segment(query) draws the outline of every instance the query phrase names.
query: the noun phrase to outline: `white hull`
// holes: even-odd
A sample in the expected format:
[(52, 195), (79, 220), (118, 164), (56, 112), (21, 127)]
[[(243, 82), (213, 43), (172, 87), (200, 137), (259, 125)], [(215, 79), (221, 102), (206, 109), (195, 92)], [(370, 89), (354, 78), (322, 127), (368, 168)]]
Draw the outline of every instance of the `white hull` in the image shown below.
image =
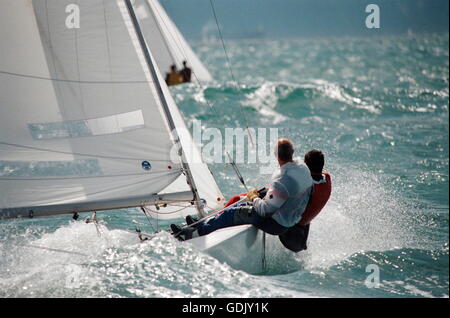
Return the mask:
[(242, 225), (220, 229), (208, 235), (189, 240), (189, 242), (201, 251), (206, 253), (236, 269), (242, 270), (246, 272), (254, 274), (261, 273), (264, 269), (265, 248), (264, 233), (251, 225)]

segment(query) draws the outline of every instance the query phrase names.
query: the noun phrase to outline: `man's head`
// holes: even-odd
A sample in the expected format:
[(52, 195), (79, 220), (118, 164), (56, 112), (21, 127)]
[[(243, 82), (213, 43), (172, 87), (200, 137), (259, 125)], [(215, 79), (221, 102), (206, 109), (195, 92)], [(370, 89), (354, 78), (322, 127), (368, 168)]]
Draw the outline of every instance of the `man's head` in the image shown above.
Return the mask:
[(291, 162), (293, 159), (294, 150), (292, 142), (288, 139), (286, 138), (282, 138), (277, 141), (277, 143), (275, 149), (275, 154), (277, 158), (280, 165), (282, 165), (287, 162)]
[(176, 65), (174, 64), (171, 65), (171, 70), (174, 71), (176, 71)]
[(187, 62), (184, 60), (182, 63), (185, 68), (187, 63)]
[(322, 172), (324, 165), (324, 156), (322, 152), (318, 150), (314, 149), (306, 153), (304, 159), (305, 164), (307, 165), (312, 175), (318, 175), (322, 174)]

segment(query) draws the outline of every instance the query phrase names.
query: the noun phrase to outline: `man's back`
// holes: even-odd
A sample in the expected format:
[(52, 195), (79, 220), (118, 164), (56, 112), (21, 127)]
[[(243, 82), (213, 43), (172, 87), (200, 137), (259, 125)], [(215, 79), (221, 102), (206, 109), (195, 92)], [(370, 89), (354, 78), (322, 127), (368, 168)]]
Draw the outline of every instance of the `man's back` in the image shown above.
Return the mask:
[(264, 199), (257, 198), (253, 202), (256, 212), (260, 215), (264, 217), (270, 216), (281, 225), (285, 227), (291, 227), (299, 221), (304, 210), (308, 202), (312, 187), (312, 180), (310, 172), (308, 168), (305, 164), (293, 161), (285, 164), (272, 175), (272, 183)]

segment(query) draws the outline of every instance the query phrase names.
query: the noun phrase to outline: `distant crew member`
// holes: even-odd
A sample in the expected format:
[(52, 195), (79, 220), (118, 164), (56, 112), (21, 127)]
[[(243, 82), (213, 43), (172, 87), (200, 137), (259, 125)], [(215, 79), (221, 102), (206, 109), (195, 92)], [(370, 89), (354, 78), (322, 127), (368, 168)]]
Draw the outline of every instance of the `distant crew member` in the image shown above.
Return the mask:
[(181, 83), (183, 82), (183, 78), (177, 70), (175, 64), (173, 64), (172, 66), (171, 64), (171, 69), (169, 73), (166, 73), (166, 78), (165, 80), (167, 85), (170, 86), (176, 85)]
[(182, 75), (183, 81), (184, 82), (191, 82), (191, 78), (192, 72), (191, 68), (187, 67), (187, 62), (185, 61), (183, 61), (183, 68), (180, 72), (181, 77)]

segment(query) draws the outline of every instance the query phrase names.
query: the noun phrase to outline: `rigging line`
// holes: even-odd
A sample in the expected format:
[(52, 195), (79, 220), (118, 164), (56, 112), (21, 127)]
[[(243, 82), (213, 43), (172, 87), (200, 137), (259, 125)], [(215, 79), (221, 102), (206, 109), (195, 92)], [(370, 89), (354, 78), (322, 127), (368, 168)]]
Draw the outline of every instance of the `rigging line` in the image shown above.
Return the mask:
[[(192, 204), (186, 205), (180, 205), (170, 204), (170, 202), (166, 202), (167, 206), (174, 207), (180, 207), (180, 209), (174, 211), (166, 212), (155, 210), (152, 209), (147, 206), (142, 206), (141, 208), (145, 209), (148, 212), (150, 212), (157, 215), (168, 215), (175, 214), (179, 212), (193, 207), (193, 205)], [(187, 201), (171, 201), (174, 202), (186, 203)], [(210, 210), (214, 210), (215, 209), (206, 205)], [(193, 201), (188, 201), (189, 202), (195, 202)], [(200, 203), (204, 203), (202, 202), (200, 201)]]
[(145, 207), (141, 207), (141, 211), (143, 212), (147, 219), (147, 220), (149, 223), (153, 230), (153, 232), (158, 232), (155, 229), (155, 228), (151, 222), (149, 217), (147, 213), (147, 208)]
[[(122, 174), (100, 175), (92, 175), (70, 176), (65, 177), (61, 176), (51, 176), (41, 177), (43, 176), (35, 177), (18, 177), (14, 176), (10, 177), (6, 176), (0, 176), (0, 180), (17, 181), (22, 181), (45, 180), (73, 180), (84, 179), (99, 178), (118, 177), (122, 177), (143, 176), (143, 173), (129, 173), (127, 174)], [(166, 173), (168, 171), (153, 171), (149, 172), (146, 172), (145, 175), (151, 175)], [(181, 169), (175, 170), (172, 169), (168, 174), (172, 175), (172, 172), (181, 172)]]
[(227, 150), (226, 149), (226, 154), (227, 154), (231, 164), (234, 170), (237, 175), (237, 176), (241, 183), (245, 188), (247, 191), (248, 193), (249, 191), (249, 190), (245, 183), (244, 179), (241, 174), (235, 162), (232, 158)]
[(188, 201), (190, 202), (182, 202), (185, 204), (169, 204), (168, 202), (167, 206), (173, 207), (177, 207), (185, 209), (186, 208), (188, 208), (192, 206), (192, 205), (189, 203), (193, 201)]
[[(147, 206), (144, 207), (145, 209), (146, 210), (157, 215), (166, 215), (175, 214), (181, 211), (192, 207), (192, 205), (188, 205), (190, 206), (185, 206), (180, 208), (180, 209), (174, 211), (166, 212), (162, 212), (148, 208)], [(173, 205), (171, 206), (176, 206), (174, 205)]]
[[(213, 14), (218, 31), (219, 35), (225, 55), (227, 63), (228, 68), (230, 72), (232, 79), (235, 84), (236, 88), (239, 93), (242, 93), (238, 83), (234, 75), (229, 57), (223, 37), (219, 24), (215, 8), (213, 2), (213, 0), (209, 0)], [(247, 119), (242, 105), (240, 105), (240, 107), (241, 113), (245, 122), (246, 127), (249, 138), (251, 142), (252, 146), (254, 146), (254, 144), (253, 139), (248, 126), (248, 121)]]
[(30, 146), (11, 143), (0, 141), (0, 145), (4, 145), (14, 147), (34, 150), (61, 154), (74, 155), (87, 157), (107, 159), (120, 160), (127, 160), (140, 161), (149, 160), (155, 162), (168, 162), (165, 160), (160, 160), (148, 158), (138, 158), (122, 157), (110, 156), (94, 154), (90, 154), (74, 152), (71, 152), (55, 150), (44, 148)]
[(99, 227), (100, 226), (98, 220), (97, 221), (96, 211), (94, 211), (91, 217), (85, 220), (86, 225), (87, 224), (91, 223), (95, 223), (94, 224), (96, 228), (97, 233), (99, 237), (102, 237), (102, 232)]
[(100, 230), (98, 222), (95, 220), (94, 222), (95, 228), (96, 226), (97, 233), (99, 237), (102, 237), (103, 232)]
[(210, 213), (204, 217), (199, 219), (199, 220), (189, 225), (183, 226), (183, 228), (188, 228), (200, 223), (204, 221), (204, 220), (216, 215), (217, 215), (223, 212), (224, 210), (236, 205), (242, 203), (247, 200), (247, 197), (244, 197), (238, 201), (228, 206), (216, 211)]
[(12, 76), (28, 78), (34, 79), (51, 81), (58, 82), (76, 83), (83, 84), (143, 84), (154, 83), (151, 81), (147, 81), (143, 80), (139, 81), (93, 81), (64, 79), (53, 78), (34, 75), (16, 73), (12, 72), (4, 71), (0, 71), (0, 74), (8, 75)]
[[(108, 227), (109, 229), (123, 231), (133, 234), (136, 234), (136, 230), (132, 231), (132, 230), (125, 229), (116, 227), (117, 228), (111, 227), (113, 228), (109, 227)], [(144, 233), (142, 231), (139, 233), (145, 236), (149, 238), (147, 239), (151, 239), (155, 237), (157, 235)]]

